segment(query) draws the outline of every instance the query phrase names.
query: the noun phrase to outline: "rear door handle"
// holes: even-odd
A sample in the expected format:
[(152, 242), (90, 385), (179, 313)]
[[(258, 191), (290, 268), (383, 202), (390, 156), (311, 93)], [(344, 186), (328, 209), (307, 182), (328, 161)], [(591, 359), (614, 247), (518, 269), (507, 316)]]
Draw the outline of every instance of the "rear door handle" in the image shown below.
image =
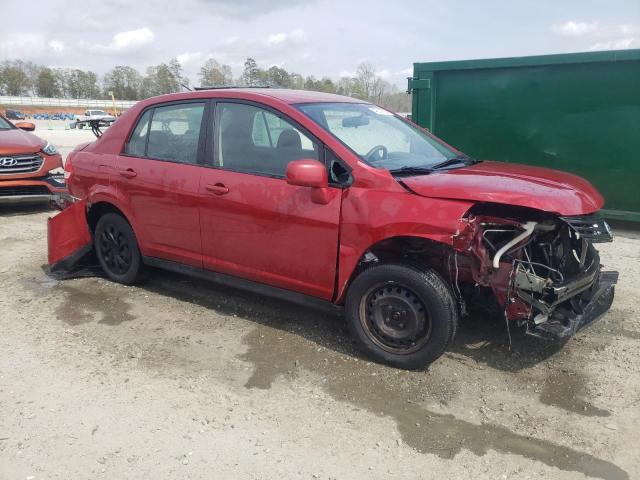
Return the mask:
[(230, 189), (223, 184), (221, 183), (217, 183), (213, 185), (206, 185), (206, 190), (216, 195), (223, 195), (228, 193)]
[(122, 176), (126, 178), (133, 178), (137, 176), (137, 174), (134, 170), (129, 168), (129, 169), (124, 170), (120, 170), (119, 173)]

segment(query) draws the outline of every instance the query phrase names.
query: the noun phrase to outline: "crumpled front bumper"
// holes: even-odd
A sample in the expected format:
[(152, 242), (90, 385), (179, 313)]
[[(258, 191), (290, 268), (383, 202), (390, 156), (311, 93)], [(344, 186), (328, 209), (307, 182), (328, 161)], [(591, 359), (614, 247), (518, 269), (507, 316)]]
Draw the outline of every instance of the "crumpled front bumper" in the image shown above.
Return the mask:
[(528, 329), (527, 333), (539, 337), (553, 339), (565, 339), (573, 335), (581, 329), (598, 319), (612, 306), (618, 275), (618, 271), (598, 271), (592, 284), (588, 289), (557, 306), (548, 320)]

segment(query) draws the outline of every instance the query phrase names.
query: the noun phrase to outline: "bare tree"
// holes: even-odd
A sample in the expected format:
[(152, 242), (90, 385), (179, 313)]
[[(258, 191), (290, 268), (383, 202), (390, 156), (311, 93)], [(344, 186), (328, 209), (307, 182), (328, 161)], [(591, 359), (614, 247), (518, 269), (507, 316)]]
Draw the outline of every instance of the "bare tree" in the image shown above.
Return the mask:
[(0, 91), (13, 96), (18, 96), (27, 94), (31, 90), (33, 83), (29, 64), (20, 60), (16, 60), (14, 61), (6, 61), (0, 64)]
[(200, 85), (204, 87), (209, 86), (227, 86), (232, 84), (233, 80), (232, 71), (230, 66), (225, 64), (221, 64), (214, 59), (209, 59), (201, 68), (199, 73), (200, 81)]
[(188, 79), (183, 76), (181, 67), (179, 63), (176, 59), (172, 59), (168, 63), (164, 63), (154, 66), (148, 67), (145, 76), (142, 81), (141, 94), (143, 98), (170, 93), (179, 92), (182, 84), (188, 85)]
[(138, 71), (132, 67), (119, 65), (115, 67), (109, 72), (104, 75), (103, 82), (103, 88), (105, 96), (109, 96), (109, 92), (113, 92), (114, 96), (119, 99), (126, 100), (136, 100), (141, 98), (142, 77)]
[(256, 86), (260, 84), (261, 80), (261, 70), (258, 68), (257, 63), (254, 58), (248, 57), (244, 64), (244, 69), (242, 75), (241, 80), (244, 85), (251, 86)]
[(40, 68), (35, 80), (34, 90), (38, 96), (51, 98), (54, 97), (58, 97), (62, 95), (62, 91), (58, 76), (55, 71), (47, 67)]

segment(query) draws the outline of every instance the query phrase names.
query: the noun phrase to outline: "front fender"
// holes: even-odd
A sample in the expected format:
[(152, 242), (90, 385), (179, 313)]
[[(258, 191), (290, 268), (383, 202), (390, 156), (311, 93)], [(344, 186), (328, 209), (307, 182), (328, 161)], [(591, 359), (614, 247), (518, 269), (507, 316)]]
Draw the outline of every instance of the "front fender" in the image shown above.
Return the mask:
[(383, 240), (395, 237), (416, 237), (430, 240), (451, 246), (453, 237), (459, 230), (460, 220), (474, 203), (465, 201), (426, 198), (407, 192), (393, 192), (351, 187), (345, 194), (343, 198), (339, 251), (338, 276), (334, 303), (342, 304), (350, 280), (360, 260), (370, 247)]

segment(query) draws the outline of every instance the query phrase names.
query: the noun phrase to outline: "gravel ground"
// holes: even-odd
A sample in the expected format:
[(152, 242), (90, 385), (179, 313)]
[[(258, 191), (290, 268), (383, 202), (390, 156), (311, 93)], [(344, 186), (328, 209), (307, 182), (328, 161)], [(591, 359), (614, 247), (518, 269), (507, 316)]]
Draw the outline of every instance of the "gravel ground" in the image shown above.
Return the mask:
[(469, 318), (451, 349), (426, 371), (406, 372), (371, 363), (359, 355), (338, 318), (169, 273), (154, 271), (149, 281), (137, 287), (124, 287), (96, 277), (56, 282), (45, 275), (47, 211), (17, 207), (0, 209), (0, 330), (0, 478), (132, 478), (451, 478), (586, 478), (624, 479), (640, 477), (638, 461), (640, 394), (638, 295), (640, 241), (636, 232), (621, 232), (614, 243), (600, 248), (605, 262), (622, 273), (613, 310), (560, 349), (533, 339), (518, 337), (509, 351), (500, 322)]
[(640, 445), (640, 318), (640, 233), (628, 230), (619, 231), (614, 243), (600, 246), (604, 264), (622, 274), (612, 310), (561, 348), (535, 339), (517, 336), (510, 350), (502, 323), (491, 319), (468, 318), (450, 350), (426, 371), (408, 372), (372, 363), (360, 355), (345, 330), (343, 320), (270, 299), (156, 270), (143, 285), (128, 288), (96, 277), (56, 282), (45, 274), (47, 211), (36, 207), (0, 207), (0, 406), (0, 479), (281, 478), (356, 479), (420, 478), (475, 479), (583, 478), (640, 479), (638, 456)]

